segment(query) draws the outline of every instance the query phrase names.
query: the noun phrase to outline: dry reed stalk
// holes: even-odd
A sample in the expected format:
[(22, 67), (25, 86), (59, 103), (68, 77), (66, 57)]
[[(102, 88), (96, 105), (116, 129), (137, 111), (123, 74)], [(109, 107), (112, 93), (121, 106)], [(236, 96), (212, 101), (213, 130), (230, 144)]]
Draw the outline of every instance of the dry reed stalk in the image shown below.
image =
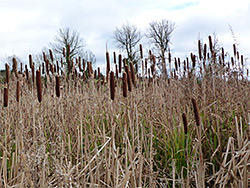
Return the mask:
[(200, 117), (199, 110), (196, 99), (192, 98), (192, 103), (193, 105), (195, 118), (197, 126), (200, 126)]
[(42, 91), (41, 78), (41, 74), (39, 70), (37, 70), (36, 73), (36, 78), (37, 92), (38, 100), (40, 104), (42, 100)]
[(115, 96), (115, 80), (114, 73), (112, 70), (110, 73), (110, 88), (111, 100), (114, 100)]
[(143, 59), (143, 51), (142, 44), (139, 45), (140, 51), (140, 58)]
[(9, 66), (7, 63), (5, 64), (6, 76), (5, 83), (8, 84), (9, 84), (9, 80), (10, 76), (8, 75), (10, 75)]
[(16, 101), (19, 102), (20, 96), (20, 82), (18, 79), (16, 87)]
[(184, 128), (184, 133), (187, 134), (188, 132), (188, 126), (187, 117), (185, 113), (183, 113), (182, 116)]
[(55, 87), (56, 91), (56, 95), (59, 99), (60, 95), (60, 79), (59, 75), (56, 75), (56, 89)]
[(106, 52), (106, 56), (107, 68), (107, 72), (109, 75), (110, 69), (110, 61), (109, 54), (110, 53)]
[(49, 49), (49, 53), (51, 61), (53, 62), (54, 61), (53, 54), (51, 49)]
[(198, 42), (198, 48), (199, 58), (201, 62), (202, 56), (201, 45), (201, 41), (199, 39)]
[(4, 107), (7, 107), (8, 105), (8, 88), (6, 88), (8, 87), (4, 88)]
[(127, 77), (127, 76), (126, 72), (123, 72), (123, 97), (127, 97), (128, 94), (127, 89), (128, 91)]
[(118, 57), (119, 57), (118, 65), (119, 63), (119, 73), (121, 73), (122, 67), (122, 55), (120, 53)]

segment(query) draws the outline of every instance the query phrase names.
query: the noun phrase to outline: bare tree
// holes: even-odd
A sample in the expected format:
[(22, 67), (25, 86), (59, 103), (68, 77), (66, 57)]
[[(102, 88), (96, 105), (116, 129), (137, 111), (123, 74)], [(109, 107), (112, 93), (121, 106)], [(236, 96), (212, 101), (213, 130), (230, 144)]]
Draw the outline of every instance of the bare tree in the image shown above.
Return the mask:
[(164, 77), (166, 77), (166, 63), (165, 58), (167, 50), (169, 47), (169, 46), (171, 35), (175, 28), (175, 23), (172, 23), (171, 21), (164, 19), (163, 19), (159, 21), (154, 21), (150, 23), (146, 33), (146, 37), (149, 38), (152, 43), (154, 43), (159, 53), (157, 54), (160, 62), (161, 67), (161, 71)]
[(137, 61), (137, 54), (138, 50), (135, 50), (135, 48), (139, 42), (141, 40), (142, 36), (141, 32), (138, 30), (137, 26), (127, 22), (127, 24), (125, 24), (120, 28), (116, 28), (114, 32), (114, 39), (117, 44), (117, 47), (123, 50), (124, 51), (126, 51), (128, 61), (132, 61), (135, 64)]
[(50, 45), (53, 51), (57, 54), (65, 56), (67, 65), (71, 62), (74, 57), (78, 55), (83, 55), (83, 49), (86, 44), (85, 43), (83, 39), (78, 32), (67, 27), (65, 28), (59, 29), (59, 31), (57, 35), (55, 36), (55, 40), (52, 44), (51, 42)]

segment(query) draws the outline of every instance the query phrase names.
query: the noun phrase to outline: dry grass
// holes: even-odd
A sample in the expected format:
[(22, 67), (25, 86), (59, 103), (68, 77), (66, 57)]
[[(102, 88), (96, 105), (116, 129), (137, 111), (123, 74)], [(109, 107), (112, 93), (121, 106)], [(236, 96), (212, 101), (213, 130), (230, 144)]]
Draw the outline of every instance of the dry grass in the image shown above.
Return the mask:
[[(108, 82), (102, 84), (89, 75), (87, 80), (77, 76), (61, 77), (51, 74), (36, 79), (38, 83), (38, 90), (31, 81), (28, 72), (25, 77), (13, 74), (9, 75), (8, 106), (4, 105), (4, 92), (6, 86), (2, 84), (0, 90), (0, 103), (2, 107), (0, 114), (0, 187), (205, 187), (248, 187), (250, 175), (249, 170), (250, 138), (249, 120), (250, 94), (250, 83), (244, 75), (233, 73), (240, 68), (228, 69), (227, 62), (223, 60), (225, 67), (214, 59), (206, 60), (209, 64), (204, 70), (203, 57), (193, 60), (194, 67), (189, 67), (187, 61), (184, 68), (177, 64), (175, 72), (167, 73), (174, 76), (164, 79), (157, 77), (154, 63), (148, 59), (145, 68), (151, 66), (151, 73), (154, 77), (146, 78), (146, 73), (150, 73), (147, 68), (142, 78), (132, 77), (136, 80), (136, 87), (131, 84), (130, 71), (127, 67), (123, 74), (123, 78), (116, 78), (113, 71)], [(42, 96), (42, 101), (38, 101), (37, 94)], [(119, 55), (119, 72), (121, 77), (120, 65), (121, 59)], [(94, 72), (88, 64), (89, 74)], [(128, 91), (127, 84), (132, 88)], [(16, 101), (19, 92), (19, 102)], [(199, 57), (204, 53), (199, 52)], [(18, 92), (16, 87), (21, 87)], [(17, 86), (17, 79), (20, 86)]]

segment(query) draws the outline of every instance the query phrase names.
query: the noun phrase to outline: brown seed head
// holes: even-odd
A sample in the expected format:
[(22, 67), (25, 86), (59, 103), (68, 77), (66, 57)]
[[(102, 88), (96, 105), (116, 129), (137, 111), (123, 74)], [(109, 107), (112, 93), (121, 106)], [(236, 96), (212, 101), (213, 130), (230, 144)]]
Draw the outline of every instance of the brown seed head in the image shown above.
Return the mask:
[(127, 93), (128, 88), (126, 87), (128, 87), (127, 80), (127, 76), (126, 72), (123, 72), (123, 97), (127, 97), (128, 93), (127, 95), (128, 91)]
[(59, 99), (60, 95), (60, 79), (59, 75), (56, 75), (56, 95)]
[(52, 62), (54, 61), (53, 54), (51, 49), (49, 49), (50, 58)]
[(37, 92), (38, 100), (40, 104), (42, 100), (42, 93), (41, 78), (41, 74), (39, 70), (37, 70), (36, 73), (36, 78)]
[(8, 75), (10, 75), (9, 66), (6, 62), (5, 66), (6, 74), (6, 78), (5, 83), (8, 84), (9, 84), (9, 80), (10, 76)]
[(142, 44), (139, 45), (140, 51), (140, 56), (142, 60), (143, 58), (143, 51)]
[(8, 88), (4, 88), (4, 107), (7, 107), (8, 105)]
[(195, 118), (197, 126), (200, 126), (200, 118), (199, 109), (197, 103), (197, 102), (193, 97), (192, 99), (192, 103), (193, 105)]
[(112, 70), (110, 73), (110, 88), (111, 100), (114, 100), (115, 96), (115, 80), (114, 73)]
[(184, 133), (187, 134), (188, 132), (188, 125), (187, 118), (185, 113), (182, 114), (184, 129)]
[(16, 87), (16, 101), (19, 102), (20, 94), (20, 82), (18, 79)]

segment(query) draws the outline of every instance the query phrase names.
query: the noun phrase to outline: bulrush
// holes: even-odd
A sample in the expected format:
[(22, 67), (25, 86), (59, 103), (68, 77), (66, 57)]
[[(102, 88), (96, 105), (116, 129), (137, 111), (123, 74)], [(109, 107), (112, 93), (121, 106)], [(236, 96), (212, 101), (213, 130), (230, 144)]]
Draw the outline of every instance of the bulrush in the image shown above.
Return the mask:
[(119, 63), (118, 61), (119, 65), (119, 73), (121, 73), (122, 67), (122, 55), (120, 53), (118, 57), (119, 57)]
[[(32, 67), (33, 61), (32, 60), (32, 56), (33, 55), (29, 54), (29, 65), (31, 69)], [(43, 53), (44, 58), (46, 58), (45, 53)]]
[(130, 63), (131, 77), (133, 85), (136, 87), (135, 74), (134, 67), (132, 62), (130, 62)]
[(127, 93), (128, 87), (127, 80), (127, 76), (126, 72), (123, 72), (123, 97), (127, 97), (128, 91)]
[(197, 103), (197, 102), (193, 97), (192, 99), (192, 103), (193, 105), (195, 118), (197, 126), (200, 126), (200, 118), (199, 109)]
[(106, 52), (106, 56), (107, 68), (107, 72), (109, 75), (110, 69), (110, 63), (109, 54), (110, 53)]
[(143, 51), (142, 44), (139, 45), (140, 51), (140, 58), (143, 59)]
[(100, 79), (101, 75), (100, 71), (100, 67), (98, 67), (98, 79)]
[(7, 107), (8, 105), (8, 88), (4, 88), (4, 107)]
[(209, 35), (208, 39), (209, 37), (209, 44), (210, 52), (213, 53), (213, 48), (212, 41), (212, 37)]
[(9, 74), (10, 74), (9, 70), (9, 66), (6, 62), (5, 66), (6, 74), (6, 78), (5, 83), (8, 84), (9, 84)]
[(17, 76), (17, 61), (15, 57), (14, 56), (12, 60), (13, 64), (13, 71)]
[(116, 64), (116, 54), (117, 53), (113, 52), (114, 60), (114, 64)]
[(233, 51), (235, 58), (236, 56), (236, 46), (237, 45), (233, 44)]
[(29, 81), (29, 74), (28, 69), (26, 64), (25, 66), (25, 70), (27, 81)]
[(33, 62), (31, 67), (32, 73), (32, 81), (34, 84), (35, 75), (35, 73), (34, 70), (35, 72), (34, 68), (35, 70)]
[(20, 82), (18, 79), (16, 87), (16, 101), (19, 102), (20, 94)]
[(110, 73), (110, 88), (111, 100), (114, 100), (115, 96), (115, 80), (114, 73), (112, 70)]
[(41, 74), (39, 70), (37, 70), (36, 73), (36, 78), (37, 92), (38, 100), (40, 104), (42, 100), (42, 93), (41, 78)]
[(49, 49), (49, 53), (51, 61), (53, 62), (54, 61), (53, 54), (51, 49)]
[(56, 75), (56, 95), (59, 99), (60, 95), (60, 79), (59, 75)]
[(116, 77), (118, 80), (118, 75), (119, 71), (118, 73), (118, 67), (116, 63), (115, 67), (116, 71)]
[(203, 54), (204, 60), (205, 61), (206, 60), (207, 48), (207, 44), (204, 44)]
[(183, 113), (182, 116), (184, 128), (184, 133), (187, 134), (188, 132), (188, 125), (187, 118), (185, 113)]
[(201, 42), (202, 41), (198, 40), (198, 48), (199, 58), (201, 62), (202, 57), (201, 46)]
[(125, 70), (127, 74), (127, 79), (128, 87), (128, 91), (132, 92), (130, 91), (132, 91), (132, 85), (131, 78), (131, 74), (129, 70), (127, 65), (125, 65)]
[(45, 70), (44, 65), (44, 61), (42, 64), (42, 74), (44, 74), (45, 73), (44, 68)]

